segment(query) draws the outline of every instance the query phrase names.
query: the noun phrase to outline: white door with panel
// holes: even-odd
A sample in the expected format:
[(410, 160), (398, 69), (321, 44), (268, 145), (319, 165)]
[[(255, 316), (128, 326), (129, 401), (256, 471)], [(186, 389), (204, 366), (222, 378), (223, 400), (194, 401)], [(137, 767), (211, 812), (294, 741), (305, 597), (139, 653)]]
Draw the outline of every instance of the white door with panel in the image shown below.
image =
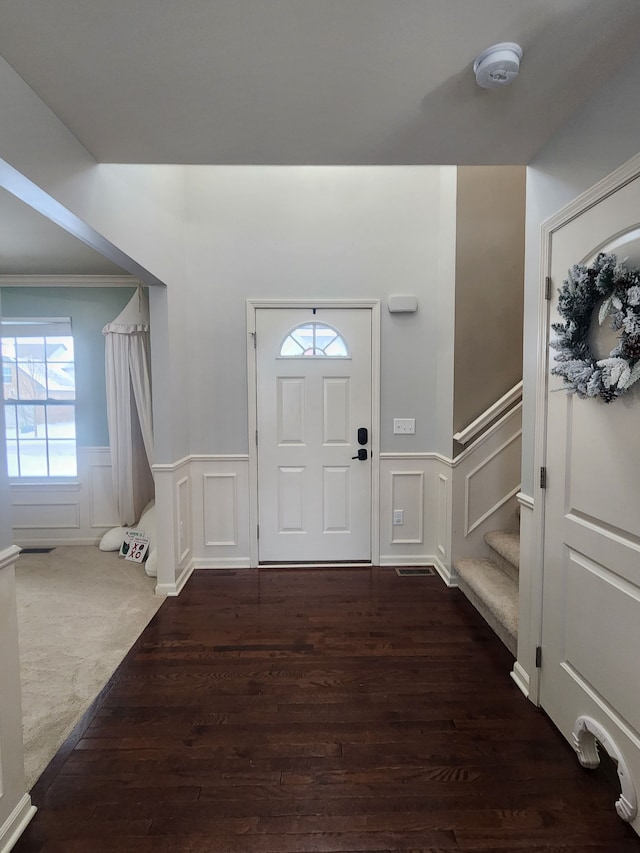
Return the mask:
[(259, 562), (320, 562), (365, 561), (371, 560), (371, 479), (372, 363), (372, 311), (366, 308), (257, 308), (256, 313), (256, 381), (257, 385)]
[[(640, 820), (633, 814), (634, 786), (640, 784), (640, 498), (640, 382), (623, 397), (608, 404), (597, 398), (583, 399), (564, 393), (561, 378), (549, 376), (547, 392), (545, 526), (542, 649), (539, 701), (588, 767), (598, 763), (592, 748), (595, 736), (613, 750), (627, 802), (618, 801), (617, 810), (638, 829)], [(613, 251), (621, 260), (628, 256), (630, 266), (640, 267), (640, 242), (637, 231), (640, 206), (640, 179), (634, 180), (552, 233), (550, 258), (553, 289), (550, 322), (562, 322), (557, 312), (557, 291), (574, 263), (591, 264), (597, 251)], [(616, 333), (596, 329), (591, 346), (596, 358), (608, 357)], [(553, 367), (553, 349), (548, 360)]]

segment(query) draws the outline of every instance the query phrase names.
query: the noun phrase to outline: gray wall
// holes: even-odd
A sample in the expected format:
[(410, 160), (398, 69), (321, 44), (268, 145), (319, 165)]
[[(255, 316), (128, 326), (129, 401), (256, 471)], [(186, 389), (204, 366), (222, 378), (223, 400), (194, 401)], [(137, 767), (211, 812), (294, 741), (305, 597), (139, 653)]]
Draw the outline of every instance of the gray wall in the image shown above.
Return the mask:
[(77, 444), (81, 447), (97, 447), (108, 446), (109, 442), (106, 409), (104, 338), (102, 328), (117, 316), (130, 299), (136, 289), (125, 287), (99, 288), (91, 287), (4, 287), (0, 289), (0, 311), (3, 317), (71, 317), (75, 352), (76, 386), (76, 414)]
[[(190, 449), (192, 453), (247, 453), (246, 298), (319, 299), (371, 298), (382, 300), (381, 450), (386, 451), (449, 451), (439, 445), (439, 419), (445, 419), (450, 443), (451, 408), (445, 411), (437, 405), (439, 375), (451, 376), (451, 354), (438, 348), (438, 334), (450, 318), (442, 315), (442, 294), (453, 294), (453, 259), (455, 250), (455, 167), (314, 168), (282, 167), (188, 167), (187, 172), (187, 279), (184, 293), (187, 309), (185, 343), (189, 350), (190, 375), (189, 390)], [(416, 314), (392, 315), (387, 311), (387, 296), (391, 294), (416, 294), (420, 308)], [(416, 436), (392, 436), (393, 417), (416, 417)]]
[(537, 349), (538, 294), (540, 286), (540, 225), (580, 194), (640, 151), (640, 112), (637, 107), (640, 84), (640, 54), (638, 54), (552, 138), (527, 169), (527, 212), (526, 229), (523, 381), (524, 385), (523, 431), (523, 468), (522, 491), (532, 496), (534, 479), (534, 443)]
[(522, 350), (525, 206), (525, 168), (516, 167), (462, 167), (458, 168), (455, 318), (454, 410), (453, 432), (464, 429), (522, 378)]

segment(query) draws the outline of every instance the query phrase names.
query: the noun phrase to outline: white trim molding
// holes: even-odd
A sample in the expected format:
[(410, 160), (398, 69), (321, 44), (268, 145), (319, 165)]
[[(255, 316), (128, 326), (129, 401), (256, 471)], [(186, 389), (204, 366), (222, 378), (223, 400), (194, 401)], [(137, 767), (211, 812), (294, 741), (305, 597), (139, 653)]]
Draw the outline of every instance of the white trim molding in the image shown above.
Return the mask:
[[(183, 587), (193, 568), (192, 562), (193, 550), (191, 471), (190, 457), (184, 457), (175, 463), (154, 464), (152, 468), (155, 481), (157, 544), (157, 553), (158, 557), (156, 593), (162, 595), (177, 595)], [(185, 504), (183, 495), (187, 496)]]
[(0, 275), (0, 287), (128, 287), (138, 287), (141, 283), (137, 278), (127, 275), (57, 275)]
[(523, 382), (520, 381), (498, 400), (463, 430), (453, 435), (454, 440), (460, 444), (466, 445), (470, 442), (495, 420), (501, 416), (522, 399)]
[(157, 583), (155, 589), (156, 595), (165, 595), (171, 597), (178, 596), (193, 572), (195, 568), (192, 560), (182, 571), (174, 582), (164, 583)]
[(0, 552), (0, 571), (14, 565), (21, 551), (20, 546), (12, 545)]
[(522, 665), (516, 660), (512, 671), (510, 675), (513, 680), (526, 698), (530, 698), (530, 679), (528, 674)]
[(520, 506), (533, 511), (534, 507), (534, 498), (521, 492), (519, 492), (516, 496)]
[(37, 810), (31, 801), (29, 794), (25, 793), (21, 798), (11, 813), (0, 828), (0, 853), (10, 853), (24, 831), (34, 816)]
[(0, 552), (0, 648), (3, 652), (0, 656), (0, 762), (0, 853), (8, 853), (14, 845), (36, 811), (25, 788), (19, 654), (15, 578), (15, 564), (21, 549), (13, 544)]

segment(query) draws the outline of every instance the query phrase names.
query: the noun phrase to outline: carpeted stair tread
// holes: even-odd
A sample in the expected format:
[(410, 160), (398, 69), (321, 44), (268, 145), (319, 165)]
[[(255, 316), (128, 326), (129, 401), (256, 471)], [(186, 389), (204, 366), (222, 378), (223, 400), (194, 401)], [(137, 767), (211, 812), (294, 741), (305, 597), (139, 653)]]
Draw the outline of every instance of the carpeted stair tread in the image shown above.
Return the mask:
[(465, 558), (456, 562), (455, 567), (458, 577), (459, 588), (466, 596), (509, 649), (515, 656), (517, 649), (518, 599), (518, 584), (508, 576), (491, 560), (485, 559)]
[(492, 531), (485, 534), (484, 539), (486, 543), (495, 553), (492, 557), (493, 561), (513, 580), (518, 584), (519, 574), (520, 532), (501, 531)]

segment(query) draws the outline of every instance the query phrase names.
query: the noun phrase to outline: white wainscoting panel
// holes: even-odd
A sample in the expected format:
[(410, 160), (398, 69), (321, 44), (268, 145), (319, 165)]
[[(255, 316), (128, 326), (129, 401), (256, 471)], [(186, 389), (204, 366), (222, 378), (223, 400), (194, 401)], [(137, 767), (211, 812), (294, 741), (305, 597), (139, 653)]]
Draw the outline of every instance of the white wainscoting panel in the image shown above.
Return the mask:
[(193, 483), (193, 561), (196, 568), (234, 568), (250, 566), (249, 521), (249, 455), (198, 455), (191, 458), (191, 468)]
[[(438, 457), (434, 454), (381, 453), (380, 458), (380, 565), (416, 565), (435, 564), (436, 557), (437, 479)], [(393, 525), (394, 510), (403, 510), (403, 525)]]
[(156, 593), (172, 596), (178, 595), (193, 571), (192, 546), (193, 540), (191, 494), (191, 457), (185, 457), (173, 463), (154, 464), (153, 468), (156, 498), (157, 551), (158, 555)]
[(14, 527), (24, 531), (50, 531), (61, 530), (70, 531), (80, 528), (80, 512), (79, 495), (80, 489), (78, 489), (78, 499), (68, 501), (69, 493), (64, 494), (65, 499), (59, 499), (59, 493), (51, 492), (44, 496), (40, 490), (40, 496), (49, 500), (33, 501), (25, 500), (26, 495), (21, 499), (12, 501)]
[(398, 508), (403, 514), (403, 523), (399, 525), (392, 524), (391, 545), (403, 545), (412, 544), (424, 546), (424, 534), (425, 522), (424, 515), (425, 493), (425, 475), (423, 470), (414, 471), (409, 470), (405, 471), (391, 471), (392, 514)]
[(107, 530), (119, 524), (115, 508), (111, 475), (110, 452), (108, 447), (77, 448), (78, 476), (71, 482), (45, 482), (39, 483), (11, 482), (12, 519), (15, 543), (21, 547), (78, 544), (97, 544)]
[(484, 533), (493, 530), (517, 530), (517, 500), (521, 479), (521, 403), (502, 418), (451, 463), (452, 486), (451, 515), (452, 540), (451, 545), (451, 564), (462, 557), (480, 557), (489, 555), (489, 548), (484, 542)]
[(112, 471), (108, 451), (105, 447), (101, 453), (103, 457), (107, 450), (105, 462), (95, 461), (89, 466), (90, 508), (90, 528), (104, 530), (118, 525), (113, 489)]
[(506, 503), (516, 496), (520, 487), (521, 444), (520, 437), (522, 433), (518, 432), (509, 436), (504, 443), (500, 445), (483, 458), (472, 470), (465, 475), (465, 521), (464, 528), (466, 537), (487, 519), (495, 513)]
[(238, 472), (231, 473), (206, 473), (202, 475), (203, 495), (203, 519), (204, 541), (205, 547), (236, 547), (238, 543)]
[(191, 554), (192, 546), (191, 503), (191, 478), (187, 475), (180, 478), (175, 484), (176, 494), (177, 520), (178, 564), (178, 569), (183, 570)]

